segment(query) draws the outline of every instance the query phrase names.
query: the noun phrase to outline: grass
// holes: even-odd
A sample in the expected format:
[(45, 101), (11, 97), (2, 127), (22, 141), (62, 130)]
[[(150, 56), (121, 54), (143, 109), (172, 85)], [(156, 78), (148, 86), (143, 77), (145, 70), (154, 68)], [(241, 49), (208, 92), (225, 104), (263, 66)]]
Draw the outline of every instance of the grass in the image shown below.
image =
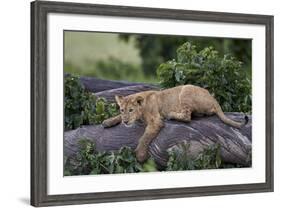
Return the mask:
[(118, 34), (106, 33), (84, 32), (75, 32), (67, 31), (64, 35), (65, 50), (64, 58), (65, 64), (64, 71), (73, 75), (86, 76), (92, 76), (105, 79), (118, 80), (123, 80), (135, 82), (157, 83), (156, 77), (152, 76), (145, 76), (141, 67), (141, 58), (139, 54), (139, 50), (134, 46), (134, 39), (132, 38), (127, 42), (122, 41), (118, 36)]
[(65, 62), (73, 66), (82, 71), (80, 72), (82, 73), (89, 68), (88, 65), (96, 64), (99, 61), (106, 61), (109, 57), (113, 57), (121, 61), (136, 65), (140, 65), (141, 60), (138, 49), (134, 47), (133, 39), (128, 43), (124, 42), (118, 38), (118, 34), (104, 33), (82, 32), (71, 32), (69, 31), (64, 33), (65, 53)]

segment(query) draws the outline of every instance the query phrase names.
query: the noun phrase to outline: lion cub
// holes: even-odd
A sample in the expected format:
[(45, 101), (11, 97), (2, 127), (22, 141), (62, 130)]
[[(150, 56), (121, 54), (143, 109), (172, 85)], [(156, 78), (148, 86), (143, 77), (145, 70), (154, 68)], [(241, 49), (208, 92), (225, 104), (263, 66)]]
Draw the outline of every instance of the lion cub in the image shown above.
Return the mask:
[(208, 115), (216, 114), (223, 122), (234, 127), (239, 128), (248, 122), (240, 123), (236, 122), (226, 117), (217, 101), (213, 98), (207, 90), (193, 85), (184, 85), (160, 91), (147, 91), (134, 94), (125, 97), (121, 96), (115, 96), (116, 101), (120, 108), (121, 115), (108, 119), (103, 122), (103, 127), (110, 127), (118, 124), (122, 122), (127, 126), (132, 125), (135, 121), (139, 120), (143, 121), (146, 125), (145, 131), (139, 140), (136, 150), (136, 157), (139, 162), (144, 162), (148, 157), (148, 149), (149, 145), (159, 132), (164, 125), (163, 120), (166, 119), (173, 119), (178, 121), (187, 122), (191, 121), (191, 115), (192, 113)]

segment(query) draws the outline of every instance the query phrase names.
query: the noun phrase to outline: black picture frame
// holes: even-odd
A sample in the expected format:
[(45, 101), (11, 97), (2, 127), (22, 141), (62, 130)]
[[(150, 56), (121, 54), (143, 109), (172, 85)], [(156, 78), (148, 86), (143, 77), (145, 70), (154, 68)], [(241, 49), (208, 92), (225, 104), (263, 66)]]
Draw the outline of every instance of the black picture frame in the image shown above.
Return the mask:
[[(232, 194), (264, 192), (273, 192), (273, 98), (273, 28), (274, 20), (273, 16), (263, 15), (212, 12), (148, 8), (89, 4), (57, 2), (38, 1), (31, 2), (31, 205), (36, 206), (44, 206), (73, 204), (94, 203), (120, 201), (142, 200), (168, 198), (188, 197), (213, 195)], [(265, 79), (266, 85), (266, 136), (266, 168), (265, 172), (266, 176), (266, 182), (262, 183), (231, 185), (177, 188), (146, 190), (126, 191), (95, 193), (86, 193), (59, 195), (47, 195), (47, 188), (47, 102), (48, 98), (47, 93), (47, 15), (50, 13), (73, 14), (100, 15), (149, 18), (200, 21), (264, 25), (266, 29), (266, 75)]]

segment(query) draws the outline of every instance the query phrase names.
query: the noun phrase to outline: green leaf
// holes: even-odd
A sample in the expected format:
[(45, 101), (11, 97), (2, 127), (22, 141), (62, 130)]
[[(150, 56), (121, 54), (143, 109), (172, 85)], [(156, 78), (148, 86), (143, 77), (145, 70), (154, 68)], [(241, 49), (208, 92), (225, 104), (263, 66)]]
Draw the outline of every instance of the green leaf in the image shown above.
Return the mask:
[(81, 125), (96, 124), (100, 124), (104, 120), (110, 117), (114, 116), (118, 114), (118, 109), (116, 104), (107, 103), (105, 99), (101, 98), (97, 99), (95, 95), (86, 91), (84, 87), (81, 83), (79, 77), (73, 76), (69, 76), (64, 78), (65, 95), (64, 102), (64, 114), (65, 112), (64, 126), (65, 130), (78, 128)]

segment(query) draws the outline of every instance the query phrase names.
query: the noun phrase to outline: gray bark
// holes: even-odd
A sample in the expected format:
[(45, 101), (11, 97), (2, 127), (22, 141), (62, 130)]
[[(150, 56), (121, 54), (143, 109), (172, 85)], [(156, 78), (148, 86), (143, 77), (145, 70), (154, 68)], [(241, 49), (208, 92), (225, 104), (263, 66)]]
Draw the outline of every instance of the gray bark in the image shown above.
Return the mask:
[(91, 92), (95, 93), (108, 90), (125, 87), (134, 86), (140, 86), (138, 85), (145, 87), (155, 87), (155, 85), (148, 84), (144, 83), (132, 82), (124, 81), (120, 81), (106, 80), (100, 79), (93, 77), (80, 77), (80, 79), (82, 83), (85, 87), (85, 89)]
[[(193, 118), (190, 123), (185, 123), (174, 121), (166, 121), (164, 127), (150, 145), (149, 152), (159, 166), (165, 166), (168, 158), (167, 150), (175, 145), (185, 141), (190, 143), (190, 154), (195, 157), (205, 148), (210, 145), (218, 143), (221, 145), (221, 157), (224, 162), (232, 163), (236, 163), (247, 166), (251, 165), (249, 159), (250, 154), (251, 156), (252, 120), (250, 115), (248, 124), (240, 129), (233, 128), (221, 122), (217, 116), (210, 116), (212, 117)], [(70, 131), (64, 133), (64, 153), (67, 158), (74, 160), (79, 148), (77, 143), (82, 138), (86, 138), (94, 142), (98, 151), (105, 151), (118, 150), (123, 146), (127, 146), (132, 148), (136, 148), (138, 140), (143, 133), (145, 125), (137, 124), (131, 127), (126, 127), (121, 124), (114, 127), (105, 129), (100, 125), (86, 126)], [(238, 113), (226, 113), (227, 116), (236, 121), (244, 121), (244, 114)]]

